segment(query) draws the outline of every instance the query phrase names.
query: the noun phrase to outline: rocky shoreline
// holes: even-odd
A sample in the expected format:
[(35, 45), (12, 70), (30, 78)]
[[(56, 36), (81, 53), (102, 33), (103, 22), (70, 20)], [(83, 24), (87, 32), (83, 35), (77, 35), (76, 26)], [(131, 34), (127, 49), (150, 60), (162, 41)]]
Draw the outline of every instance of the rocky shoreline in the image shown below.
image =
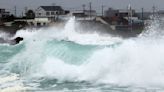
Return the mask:
[[(112, 30), (109, 25), (106, 25), (99, 22), (91, 21), (77, 21), (78, 26), (77, 24), (76, 27), (76, 28), (80, 28), (82, 30), (86, 30), (87, 32), (91, 30), (93, 31), (94, 30), (99, 33), (110, 34), (114, 36), (119, 36), (123, 38), (135, 37), (141, 33), (142, 33), (143, 30), (131, 30), (133, 31), (127, 30)], [(17, 24), (18, 25), (10, 26), (0, 26), (0, 32), (4, 32), (10, 34), (10, 35), (14, 35), (18, 30), (25, 28), (42, 28), (40, 27), (29, 26), (31, 27), (27, 26), (29, 25), (21, 26), (21, 27)], [(52, 27), (50, 26), (64, 27), (65, 23), (54, 23), (53, 25), (53, 23), (49, 26)], [(48, 27), (47, 25), (46, 27)]]

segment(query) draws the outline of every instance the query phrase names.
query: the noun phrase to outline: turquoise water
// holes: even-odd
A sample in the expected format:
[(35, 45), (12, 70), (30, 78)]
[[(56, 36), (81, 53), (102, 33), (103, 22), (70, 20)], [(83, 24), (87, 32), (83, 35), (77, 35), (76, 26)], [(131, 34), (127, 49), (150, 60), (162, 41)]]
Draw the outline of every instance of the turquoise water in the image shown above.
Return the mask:
[[(133, 38), (124, 39), (120, 37), (115, 37), (111, 35), (104, 35), (96, 33), (80, 32), (76, 27), (76, 22), (73, 17), (66, 23), (65, 27), (61, 28), (56, 27), (37, 29), (33, 29), (21, 30), (16, 33), (15, 37), (19, 36), (24, 37), (24, 41), (16, 45), (0, 44), (0, 91), (3, 92), (164, 92), (164, 56), (164, 39), (162, 33), (163, 28), (159, 28), (159, 26), (152, 26), (143, 33), (137, 37)], [(156, 30), (156, 32), (152, 32), (152, 30)]]

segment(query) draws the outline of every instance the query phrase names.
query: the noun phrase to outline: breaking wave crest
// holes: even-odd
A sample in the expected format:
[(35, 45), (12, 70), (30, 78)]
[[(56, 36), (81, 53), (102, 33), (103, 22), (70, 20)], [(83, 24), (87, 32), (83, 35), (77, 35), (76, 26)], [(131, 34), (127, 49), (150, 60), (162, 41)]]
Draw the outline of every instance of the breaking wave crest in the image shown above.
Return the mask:
[[(20, 80), (24, 82), (24, 86), (36, 88), (42, 87), (47, 83), (46, 87), (50, 84), (51, 87), (56, 87), (57, 83), (73, 82), (78, 83), (85, 82), (93, 84), (97, 84), (116, 85), (123, 86), (146, 87), (156, 87), (158, 88), (163, 87), (164, 83), (164, 56), (164, 42), (163, 35), (162, 31), (164, 30), (160, 21), (153, 20), (152, 24), (147, 28), (146, 31), (137, 37), (132, 38), (124, 39), (120, 37), (114, 37), (110, 35), (101, 35), (97, 33), (93, 33), (81, 32), (76, 28), (75, 29), (76, 23), (75, 18), (71, 18), (65, 25), (65, 27), (61, 28), (56, 27), (37, 29), (33, 29), (21, 30), (16, 33), (15, 37), (19, 36), (24, 37), (25, 41), (15, 46), (6, 46), (6, 49), (0, 53), (4, 55), (11, 54), (8, 59), (0, 59), (4, 60), (1, 66), (2, 70), (0, 70), (1, 74), (3, 75), (7, 73), (10, 75), (10, 73), (19, 75)], [(1, 48), (5, 48), (4, 46), (0, 46)], [(53, 81), (55, 82), (50, 82), (49, 80)]]

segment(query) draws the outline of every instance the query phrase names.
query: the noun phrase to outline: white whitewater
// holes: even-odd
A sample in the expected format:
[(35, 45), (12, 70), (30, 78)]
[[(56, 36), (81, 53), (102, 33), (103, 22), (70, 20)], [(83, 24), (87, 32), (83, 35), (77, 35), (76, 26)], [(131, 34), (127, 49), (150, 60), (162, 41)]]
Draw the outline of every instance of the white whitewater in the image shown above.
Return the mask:
[[(19, 75), (13, 77), (9, 74), (11, 76), (2, 77), (6, 75), (0, 76), (0, 80), (3, 79), (0, 83), (8, 85), (8, 81), (15, 81), (13, 83), (17, 82), (23, 85), (22, 89), (23, 88), (40, 89), (44, 90), (44, 88), (40, 88), (43, 79), (53, 79), (57, 80), (56, 84), (52, 84), (51, 87), (57, 87), (58, 84), (68, 82), (78, 83), (85, 82), (90, 83), (94, 85), (98, 85), (103, 84), (107, 86), (110, 85), (125, 86), (134, 88), (137, 87), (145, 89), (160, 89), (164, 88), (164, 56), (164, 38), (162, 24), (154, 20), (149, 27), (139, 36), (134, 38), (125, 39), (117, 37), (113, 37), (110, 35), (101, 35), (97, 33), (80, 32), (78, 28), (76, 28), (76, 22), (74, 18), (71, 18), (62, 29), (57, 27), (45, 28), (33, 30), (21, 30), (17, 32), (16, 37), (20, 36), (25, 38), (24, 42), (11, 48), (22, 49), (4, 62), (8, 62), (6, 63), (2, 70), (0, 70), (1, 74), (6, 71), (8, 73), (13, 73)], [(117, 90), (113, 92), (134, 92), (132, 91), (117, 91)], [(0, 85), (0, 88), (7, 89)], [(136, 92), (146, 92), (142, 90)], [(100, 92), (104, 90), (100, 90)], [(156, 25), (152, 24), (155, 23)], [(25, 85), (22, 84), (25, 83)]]

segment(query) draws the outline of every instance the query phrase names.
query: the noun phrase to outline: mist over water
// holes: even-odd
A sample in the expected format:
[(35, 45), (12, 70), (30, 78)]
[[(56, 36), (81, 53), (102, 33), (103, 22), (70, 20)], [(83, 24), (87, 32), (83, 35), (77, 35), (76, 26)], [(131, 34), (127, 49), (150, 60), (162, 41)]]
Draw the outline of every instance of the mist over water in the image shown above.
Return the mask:
[[(24, 90), (33, 92), (44, 91), (57, 91), (61, 92), (65, 91), (100, 92), (164, 92), (164, 86), (164, 45), (163, 24), (161, 20), (153, 20), (148, 23), (150, 23), (148, 27), (146, 27), (142, 34), (141, 34), (136, 37), (125, 39), (121, 37), (117, 37), (110, 34), (102, 34), (101, 30), (90, 32), (77, 28), (78, 24), (73, 17), (62, 28), (57, 26), (52, 27), (48, 28), (34, 29), (30, 29), (22, 30), (18, 31), (14, 37), (23, 37), (24, 41), (19, 44), (13, 46), (7, 45), (0, 45), (0, 91), (20, 91)], [(92, 31), (92, 26), (89, 30)]]

